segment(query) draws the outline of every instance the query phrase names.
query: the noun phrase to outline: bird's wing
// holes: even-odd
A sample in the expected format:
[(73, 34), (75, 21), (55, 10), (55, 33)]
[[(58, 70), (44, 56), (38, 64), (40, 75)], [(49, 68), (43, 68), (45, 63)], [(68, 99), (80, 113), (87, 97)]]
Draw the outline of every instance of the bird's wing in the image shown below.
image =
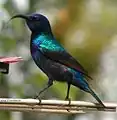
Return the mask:
[(88, 74), (88, 72), (83, 68), (81, 64), (72, 57), (60, 44), (55, 41), (53, 42), (54, 41), (49, 41), (49, 45), (46, 40), (46, 43), (41, 44), (39, 48), (38, 48), (44, 55), (50, 59), (58, 62), (65, 65), (78, 71), (82, 73), (89, 78), (92, 79)]

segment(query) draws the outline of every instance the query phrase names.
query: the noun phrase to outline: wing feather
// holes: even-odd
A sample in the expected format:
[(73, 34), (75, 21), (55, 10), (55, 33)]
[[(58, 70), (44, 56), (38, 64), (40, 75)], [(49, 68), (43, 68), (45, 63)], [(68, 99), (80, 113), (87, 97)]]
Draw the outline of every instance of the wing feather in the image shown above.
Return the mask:
[(88, 74), (88, 73), (78, 61), (76, 61), (76, 59), (71, 56), (60, 44), (55, 41), (51, 40), (53, 41), (49, 40), (47, 43), (47, 40), (44, 44), (44, 42), (41, 44), (40, 45), (38, 48), (44, 55), (50, 59), (60, 63), (69, 67), (78, 71), (82, 73), (89, 78), (92, 79)]

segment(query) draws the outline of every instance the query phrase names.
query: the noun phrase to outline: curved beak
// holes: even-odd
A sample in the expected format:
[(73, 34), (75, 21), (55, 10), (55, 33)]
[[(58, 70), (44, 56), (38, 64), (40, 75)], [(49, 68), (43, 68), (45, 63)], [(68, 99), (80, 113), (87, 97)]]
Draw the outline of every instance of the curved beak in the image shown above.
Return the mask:
[(22, 19), (28, 20), (30, 18), (28, 16), (19, 14), (14, 16), (9, 20), (11, 20), (15, 18), (24, 18)]

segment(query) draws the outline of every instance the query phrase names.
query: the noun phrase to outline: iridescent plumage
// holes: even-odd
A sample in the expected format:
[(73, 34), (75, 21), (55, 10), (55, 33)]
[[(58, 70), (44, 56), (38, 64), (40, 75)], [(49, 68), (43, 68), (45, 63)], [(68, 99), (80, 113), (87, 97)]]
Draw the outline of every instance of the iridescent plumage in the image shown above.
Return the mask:
[(69, 99), (69, 94), (70, 86), (71, 84), (75, 86), (80, 88), (80, 89), (85, 91), (89, 93), (104, 107), (105, 107), (101, 100), (98, 97), (92, 90), (89, 86), (86, 80), (86, 79), (91, 78), (88, 74), (86, 70), (81, 66), (79, 62), (74, 59), (63, 47), (54, 37), (51, 30), (51, 27), (47, 18), (44, 16), (40, 14), (33, 14), (29, 16), (19, 15), (14, 16), (13, 18), (20, 17), (26, 19), (26, 22), (32, 33), (31, 37), (31, 41), (30, 45), (31, 53), (32, 57), (37, 65), (48, 77), (49, 78), (48, 83), (46, 87), (40, 91), (39, 95), (53, 84), (53, 81), (56, 80), (62, 82), (66, 82), (68, 85), (67, 94), (66, 99)]

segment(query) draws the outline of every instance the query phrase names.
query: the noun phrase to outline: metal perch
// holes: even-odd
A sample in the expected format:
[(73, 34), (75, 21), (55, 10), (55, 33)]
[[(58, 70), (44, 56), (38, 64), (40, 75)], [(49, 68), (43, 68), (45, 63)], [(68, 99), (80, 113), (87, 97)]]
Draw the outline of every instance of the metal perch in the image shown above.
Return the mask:
[(82, 113), (98, 111), (111, 112), (116, 112), (116, 110), (117, 104), (115, 103), (104, 102), (104, 103), (106, 107), (107, 108), (102, 108), (99, 104), (91, 103), (92, 102), (76, 101), (71, 101), (71, 103), (69, 106), (69, 101), (57, 100), (41, 100), (41, 104), (38, 99), (20, 99), (4, 98), (0, 98), (0, 110), (14, 111), (29, 112), (43, 112), (50, 113), (54, 113), (73, 114)]

